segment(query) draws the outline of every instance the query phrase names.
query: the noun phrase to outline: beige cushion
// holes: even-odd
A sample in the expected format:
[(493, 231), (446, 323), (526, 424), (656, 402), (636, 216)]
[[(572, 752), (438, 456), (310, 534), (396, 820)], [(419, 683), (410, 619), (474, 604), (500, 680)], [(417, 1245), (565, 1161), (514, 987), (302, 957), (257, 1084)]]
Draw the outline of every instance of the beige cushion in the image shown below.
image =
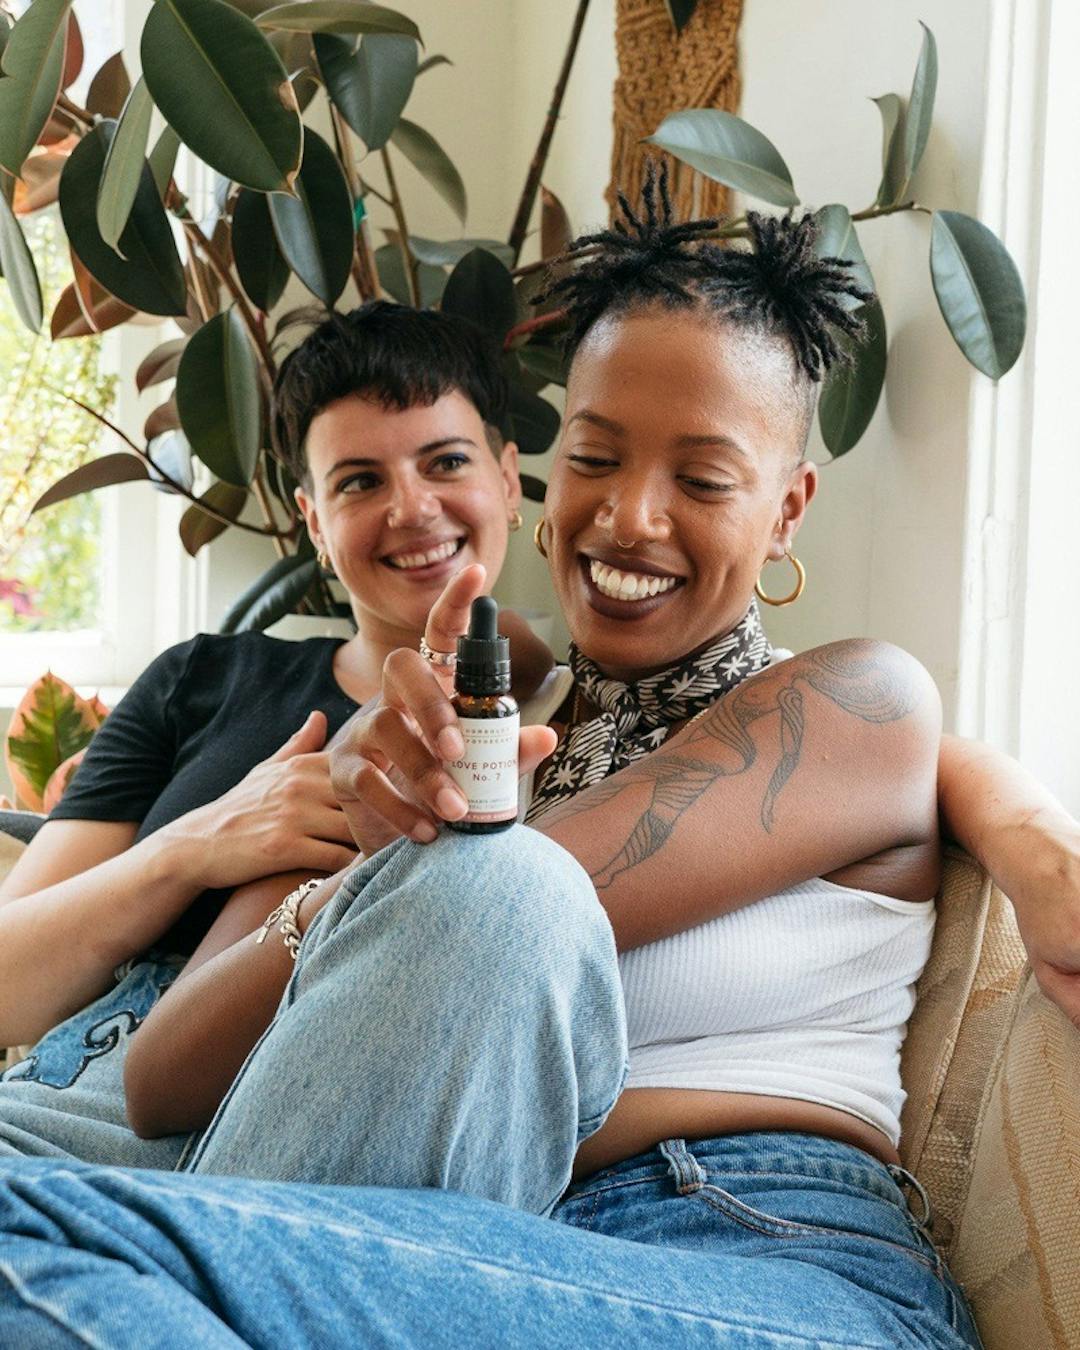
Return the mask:
[(950, 849), (938, 898), (937, 922), (929, 961), (917, 986), (917, 999), (902, 1053), (902, 1081), (908, 1095), (901, 1117), (901, 1152), (905, 1165), (916, 1174), (930, 1193), (935, 1213), (934, 1238), (947, 1259), (966, 1198), (990, 1069), (1012, 1015), (1014, 993), (1019, 986), (1026, 959), (1011, 906), (970, 856)]
[(1080, 1031), (1043, 994), (1029, 971), (1015, 1002), (1015, 1017), (993, 1069), (966, 1200), (951, 1254), (951, 1268), (969, 1294), (987, 1350), (1076, 1350), (1080, 1345)]
[(970, 1301), (987, 1350), (1080, 1350), (1080, 1033), (1041, 993), (1028, 968), (1011, 905), (967, 856), (956, 852), (947, 860), (931, 957), (919, 983), (917, 1003), (904, 1048), (902, 1074), (909, 1095), (902, 1118), (901, 1154), (931, 1194), (935, 1210), (934, 1237)]

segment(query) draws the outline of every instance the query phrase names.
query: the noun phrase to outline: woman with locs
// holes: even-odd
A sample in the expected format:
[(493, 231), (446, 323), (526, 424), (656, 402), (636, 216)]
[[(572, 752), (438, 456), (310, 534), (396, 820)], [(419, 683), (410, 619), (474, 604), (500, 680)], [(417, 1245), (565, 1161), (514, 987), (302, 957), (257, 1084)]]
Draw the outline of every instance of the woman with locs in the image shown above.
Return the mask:
[[(520, 760), (527, 775), (545, 760), (525, 825), (485, 838), (443, 832), (428, 846), (413, 841), (465, 808), (443, 766), (460, 751), (445, 668), (403, 649), (386, 660), (380, 708), (357, 721), (332, 764), (337, 795), (366, 861), (305, 897), (295, 916), (305, 936), (294, 967), (286, 947), (217, 930), (222, 949), (169, 992), (153, 1016), (189, 1014), (217, 986), (243, 998), (246, 980), (286, 986), (279, 1010), (223, 1099), (184, 1176), (23, 1163), (18, 1187), (0, 1188), (0, 1231), (24, 1291), (48, 1278), (53, 1307), (87, 1309), (85, 1281), (109, 1269), (112, 1297), (136, 1288), (156, 1327), (212, 1345), (303, 1343), (643, 1343), (978, 1345), (965, 1301), (936, 1254), (898, 1158), (899, 1046), (929, 942), (938, 875), (937, 780), (940, 711), (932, 683), (914, 660), (886, 644), (850, 640), (776, 662), (762, 633), (752, 593), (763, 562), (786, 557), (817, 482), (802, 454), (817, 380), (837, 353), (830, 327), (852, 326), (840, 297), (859, 294), (840, 265), (814, 256), (812, 222), (750, 220), (752, 249), (723, 252), (697, 238), (705, 224), (673, 224), (662, 186), (596, 242), (600, 251), (559, 286), (572, 320), (566, 417), (539, 538), (572, 634), (573, 691), (548, 726), (523, 729)], [(1041, 892), (1032, 852), (1065, 879), (1076, 870), (1076, 827), (1016, 771), (950, 741), (945, 806), (950, 826), (1010, 891), (1042, 987), (1069, 1007), (1077, 968), (1067, 884)], [(449, 653), (487, 576), (473, 565), (455, 576), (428, 618), (427, 649)], [(9, 1324), (24, 1329), (35, 1314), (26, 1298)], [(53, 1225), (61, 1208), (70, 1218), (60, 1245)], [(76, 1204), (88, 1228), (70, 1228)]]

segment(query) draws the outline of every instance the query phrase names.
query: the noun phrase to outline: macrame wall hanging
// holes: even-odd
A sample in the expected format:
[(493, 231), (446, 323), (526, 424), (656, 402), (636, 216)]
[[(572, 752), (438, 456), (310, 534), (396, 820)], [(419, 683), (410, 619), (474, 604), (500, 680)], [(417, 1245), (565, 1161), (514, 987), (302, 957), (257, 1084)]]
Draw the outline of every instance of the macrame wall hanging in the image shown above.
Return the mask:
[[(655, 147), (640, 144), (641, 138), (652, 134), (669, 113), (689, 108), (708, 107), (737, 112), (741, 90), (736, 46), (743, 0), (699, 0), (689, 20), (678, 36), (665, 0), (616, 0), (617, 73), (614, 90), (614, 138), (611, 182), (606, 195), (609, 207), (614, 208), (616, 188), (623, 190), (631, 202), (638, 202), (647, 158), (661, 154)], [(728, 210), (728, 189), (699, 175), (687, 165), (666, 155), (670, 170), (672, 200), (680, 219), (721, 215)]]

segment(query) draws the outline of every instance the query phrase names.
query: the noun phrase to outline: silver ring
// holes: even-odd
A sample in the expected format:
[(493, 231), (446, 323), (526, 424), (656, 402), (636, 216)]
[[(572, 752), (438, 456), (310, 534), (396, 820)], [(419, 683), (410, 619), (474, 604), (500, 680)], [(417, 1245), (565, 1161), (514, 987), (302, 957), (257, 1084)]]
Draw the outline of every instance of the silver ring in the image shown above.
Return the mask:
[(437, 651), (431, 648), (423, 636), (420, 641), (419, 649), (421, 656), (433, 666), (445, 668), (452, 668), (456, 666), (457, 657), (455, 653)]

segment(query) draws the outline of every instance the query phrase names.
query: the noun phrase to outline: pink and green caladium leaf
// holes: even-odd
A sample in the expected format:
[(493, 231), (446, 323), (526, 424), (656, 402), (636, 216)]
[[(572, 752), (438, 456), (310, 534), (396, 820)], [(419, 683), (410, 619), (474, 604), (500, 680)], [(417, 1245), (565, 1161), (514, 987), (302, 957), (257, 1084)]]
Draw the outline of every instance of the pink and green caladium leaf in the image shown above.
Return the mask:
[(44, 810), (44, 795), (50, 779), (59, 767), (88, 744), (101, 723), (104, 706), (99, 699), (86, 700), (62, 679), (48, 672), (30, 687), (12, 716), (5, 743), (5, 764), (15, 791), (17, 805), (28, 810)]

